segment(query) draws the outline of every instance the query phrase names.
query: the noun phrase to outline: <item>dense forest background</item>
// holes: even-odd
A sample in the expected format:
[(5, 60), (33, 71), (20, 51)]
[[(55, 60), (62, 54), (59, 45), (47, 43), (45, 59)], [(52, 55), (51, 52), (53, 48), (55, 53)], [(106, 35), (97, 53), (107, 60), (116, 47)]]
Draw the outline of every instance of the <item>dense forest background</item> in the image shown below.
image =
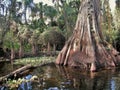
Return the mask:
[[(50, 54), (52, 54), (48, 52), (54, 51), (53, 52), (61, 50), (64, 45), (66, 40), (70, 37), (73, 32), (79, 10), (79, 6), (80, 6), (82, 0), (52, 0), (54, 4), (54, 6), (50, 6), (41, 2), (39, 3), (34, 3), (33, 0), (23, 0), (19, 1), (15, 0), (0, 0), (0, 56), (4, 56), (9, 58), (11, 59), (24, 57), (28, 55), (30, 56), (34, 56), (39, 55), (42, 51), (47, 52)], [(120, 0), (116, 0), (116, 5), (114, 13), (111, 12), (111, 9), (109, 4), (109, 0), (101, 0), (101, 12), (103, 17), (102, 22), (102, 32), (104, 33), (104, 37), (106, 41), (113, 45), (119, 52), (120, 50)]]

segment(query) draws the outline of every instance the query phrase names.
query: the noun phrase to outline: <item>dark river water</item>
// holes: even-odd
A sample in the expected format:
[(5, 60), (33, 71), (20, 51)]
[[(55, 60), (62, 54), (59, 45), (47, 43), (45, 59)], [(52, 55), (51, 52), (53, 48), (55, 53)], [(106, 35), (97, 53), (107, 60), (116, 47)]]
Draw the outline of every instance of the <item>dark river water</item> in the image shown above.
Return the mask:
[[(79, 71), (79, 69), (68, 68), (66, 67), (61, 67), (54, 64), (50, 64), (48, 65), (44, 65), (46, 66), (39, 67), (33, 70), (33, 71), (28, 74), (34, 76), (35, 75), (39, 77), (39, 78), (40, 79), (35, 82), (31, 82), (24, 84), (24, 87), (17, 89), (20, 90), (120, 90), (120, 70), (119, 68), (110, 70), (103, 70), (95, 73), (87, 72), (83, 72)], [(3, 71), (2, 67), (0, 70), (0, 76), (4, 74), (1, 73), (4, 73), (5, 69), (5, 67)], [(6, 68), (8, 66), (7, 64)]]
[(1, 63), (0, 64), (0, 77), (9, 73), (21, 67), (22, 66), (24, 65), (14, 65), (9, 62), (3, 62)]
[(32, 86), (33, 90), (120, 90), (120, 71), (119, 69), (107, 70), (103, 70), (95, 73), (87, 72), (82, 72), (78, 70), (80, 69), (73, 69), (65, 67), (61, 67), (54, 64), (49, 64), (51, 65), (47, 65), (42, 67), (38, 67), (37, 69), (33, 70), (34, 71), (30, 74), (36, 75), (40, 78), (43, 79), (38, 83), (32, 83)]

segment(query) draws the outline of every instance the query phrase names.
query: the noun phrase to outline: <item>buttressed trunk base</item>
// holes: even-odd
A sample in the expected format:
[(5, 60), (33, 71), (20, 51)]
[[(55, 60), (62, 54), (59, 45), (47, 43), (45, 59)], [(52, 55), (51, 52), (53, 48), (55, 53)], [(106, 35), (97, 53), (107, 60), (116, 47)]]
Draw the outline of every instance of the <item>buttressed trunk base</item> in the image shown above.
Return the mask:
[(119, 65), (118, 52), (109, 44), (105, 41), (103, 36), (102, 33), (102, 29), (101, 24), (102, 16), (100, 12), (101, 12), (100, 5), (100, 0), (83, 0), (80, 7), (78, 16), (76, 24), (74, 31), (72, 35), (66, 43), (65, 45), (59, 54), (56, 61), (56, 64), (62, 65), (66, 65), (75, 67), (79, 67), (82, 69), (86, 69), (91, 71), (95, 71), (102, 68), (107, 68), (114, 67), (118, 65)]

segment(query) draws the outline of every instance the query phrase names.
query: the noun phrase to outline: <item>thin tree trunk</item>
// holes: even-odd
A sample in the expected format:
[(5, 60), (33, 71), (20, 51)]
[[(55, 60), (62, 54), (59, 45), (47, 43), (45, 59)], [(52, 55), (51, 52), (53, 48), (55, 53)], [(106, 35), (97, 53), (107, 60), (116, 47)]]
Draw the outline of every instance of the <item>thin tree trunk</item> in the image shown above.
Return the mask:
[(20, 45), (19, 52), (19, 58), (22, 58), (24, 55), (24, 51), (22, 43), (22, 41), (20, 41)]
[(55, 56), (56, 52), (56, 44), (54, 44), (53, 47), (53, 53)]
[(15, 53), (14, 48), (11, 48), (11, 63), (15, 58)]
[(26, 15), (27, 10), (27, 6), (25, 4), (24, 15), (25, 24), (27, 24), (27, 13)]
[(32, 53), (34, 56), (37, 55), (37, 45), (33, 44), (32, 45)]
[(47, 47), (47, 51), (50, 52), (50, 43), (48, 41)]

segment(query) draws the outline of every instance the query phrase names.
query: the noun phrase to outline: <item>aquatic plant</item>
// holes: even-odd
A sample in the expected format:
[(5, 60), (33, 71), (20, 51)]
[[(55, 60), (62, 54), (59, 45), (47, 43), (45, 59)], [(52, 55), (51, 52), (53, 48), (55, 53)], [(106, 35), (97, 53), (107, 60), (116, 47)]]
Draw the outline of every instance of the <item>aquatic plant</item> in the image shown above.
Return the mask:
[(34, 82), (35, 80), (39, 80), (37, 76), (35, 75), (31, 76), (33, 75), (28, 75), (23, 78), (20, 78), (16, 80), (14, 79), (12, 80), (10, 79), (7, 81), (6, 82), (7, 87), (11, 90), (18, 88), (20, 89), (21, 88), (25, 88), (25, 83), (30, 84), (26, 87), (29, 88), (30, 88), (31, 84), (31, 82)]
[(31, 64), (33, 66), (38, 66), (43, 65), (49, 63), (51, 63), (55, 61), (55, 57), (48, 56), (50, 57), (35, 57), (27, 58), (19, 59), (15, 60), (14, 64), (23, 64), (21, 65)]

